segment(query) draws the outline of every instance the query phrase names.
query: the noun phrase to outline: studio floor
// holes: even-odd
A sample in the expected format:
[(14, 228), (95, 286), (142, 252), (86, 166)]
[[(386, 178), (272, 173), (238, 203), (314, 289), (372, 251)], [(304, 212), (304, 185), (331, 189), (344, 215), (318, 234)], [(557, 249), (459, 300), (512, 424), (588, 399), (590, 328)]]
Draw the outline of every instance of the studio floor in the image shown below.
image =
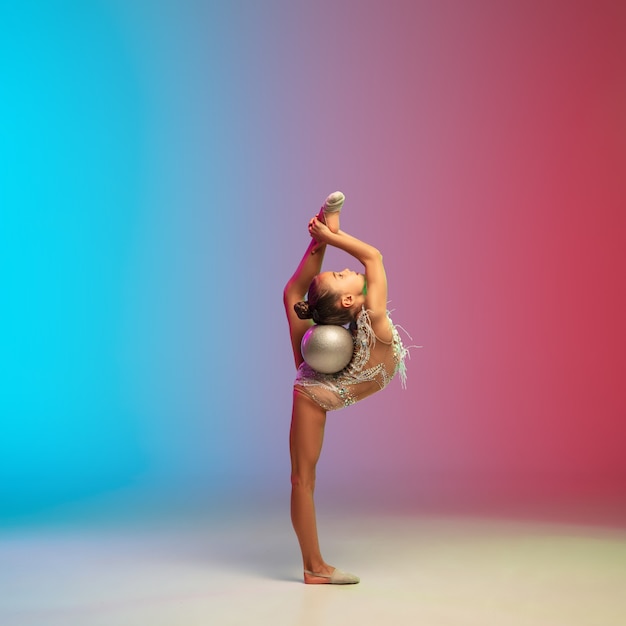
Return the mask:
[(263, 626), (388, 625), (397, 626), (618, 626), (626, 623), (626, 530), (617, 521), (587, 523), (566, 515), (516, 519), (504, 515), (428, 512), (416, 513), (336, 512), (329, 507), (320, 514), (320, 532), (327, 560), (362, 577), (359, 586), (306, 586), (302, 584), (296, 544), (284, 509), (234, 507), (217, 515), (198, 511), (165, 515), (151, 513), (130, 518), (78, 519), (5, 527), (0, 540), (0, 623), (4, 626), (213, 626), (240, 625)]

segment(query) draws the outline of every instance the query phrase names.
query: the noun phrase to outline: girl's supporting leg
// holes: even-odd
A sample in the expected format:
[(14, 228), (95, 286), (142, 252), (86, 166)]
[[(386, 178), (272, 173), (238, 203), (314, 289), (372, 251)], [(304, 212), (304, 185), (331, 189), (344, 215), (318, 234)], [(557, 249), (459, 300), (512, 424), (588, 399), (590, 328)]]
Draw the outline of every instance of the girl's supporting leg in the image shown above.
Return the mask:
[(302, 554), (304, 569), (323, 574), (331, 574), (334, 569), (325, 562), (321, 554), (318, 539), (314, 501), (316, 466), (322, 447), (326, 417), (326, 411), (300, 392), (294, 391), (293, 409), (290, 436), (290, 446), (292, 469), (291, 517), (294, 529), (298, 538)]

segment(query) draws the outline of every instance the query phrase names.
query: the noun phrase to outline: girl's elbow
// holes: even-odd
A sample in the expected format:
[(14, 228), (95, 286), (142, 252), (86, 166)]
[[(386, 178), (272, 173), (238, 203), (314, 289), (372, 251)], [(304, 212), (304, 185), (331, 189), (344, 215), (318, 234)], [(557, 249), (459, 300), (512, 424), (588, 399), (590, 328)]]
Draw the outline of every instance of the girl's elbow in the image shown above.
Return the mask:
[(383, 257), (379, 250), (373, 250), (369, 256), (365, 259), (363, 261), (366, 268), (370, 268), (371, 271), (375, 271), (376, 268), (384, 268), (383, 261)]

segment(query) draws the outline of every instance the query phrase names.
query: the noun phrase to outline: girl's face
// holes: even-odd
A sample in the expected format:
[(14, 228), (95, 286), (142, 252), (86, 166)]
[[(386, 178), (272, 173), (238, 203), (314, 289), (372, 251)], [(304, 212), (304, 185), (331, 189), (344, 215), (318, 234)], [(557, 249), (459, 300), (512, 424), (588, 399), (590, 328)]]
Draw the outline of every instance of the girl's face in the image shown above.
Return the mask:
[(334, 292), (342, 296), (347, 295), (357, 296), (363, 294), (365, 285), (365, 276), (347, 268), (343, 270), (331, 272), (324, 272), (319, 276), (323, 281), (324, 285)]

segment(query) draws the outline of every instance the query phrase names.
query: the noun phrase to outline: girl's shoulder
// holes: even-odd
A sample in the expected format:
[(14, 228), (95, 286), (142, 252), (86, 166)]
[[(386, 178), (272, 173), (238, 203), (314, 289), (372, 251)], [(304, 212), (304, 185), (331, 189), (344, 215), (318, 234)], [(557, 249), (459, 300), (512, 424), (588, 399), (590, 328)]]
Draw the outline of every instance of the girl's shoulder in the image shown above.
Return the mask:
[(388, 310), (383, 314), (377, 314), (364, 306), (358, 314), (356, 318), (356, 333), (367, 339), (369, 344), (373, 345), (376, 340), (388, 345), (392, 343), (394, 335), (393, 332), (394, 327)]

